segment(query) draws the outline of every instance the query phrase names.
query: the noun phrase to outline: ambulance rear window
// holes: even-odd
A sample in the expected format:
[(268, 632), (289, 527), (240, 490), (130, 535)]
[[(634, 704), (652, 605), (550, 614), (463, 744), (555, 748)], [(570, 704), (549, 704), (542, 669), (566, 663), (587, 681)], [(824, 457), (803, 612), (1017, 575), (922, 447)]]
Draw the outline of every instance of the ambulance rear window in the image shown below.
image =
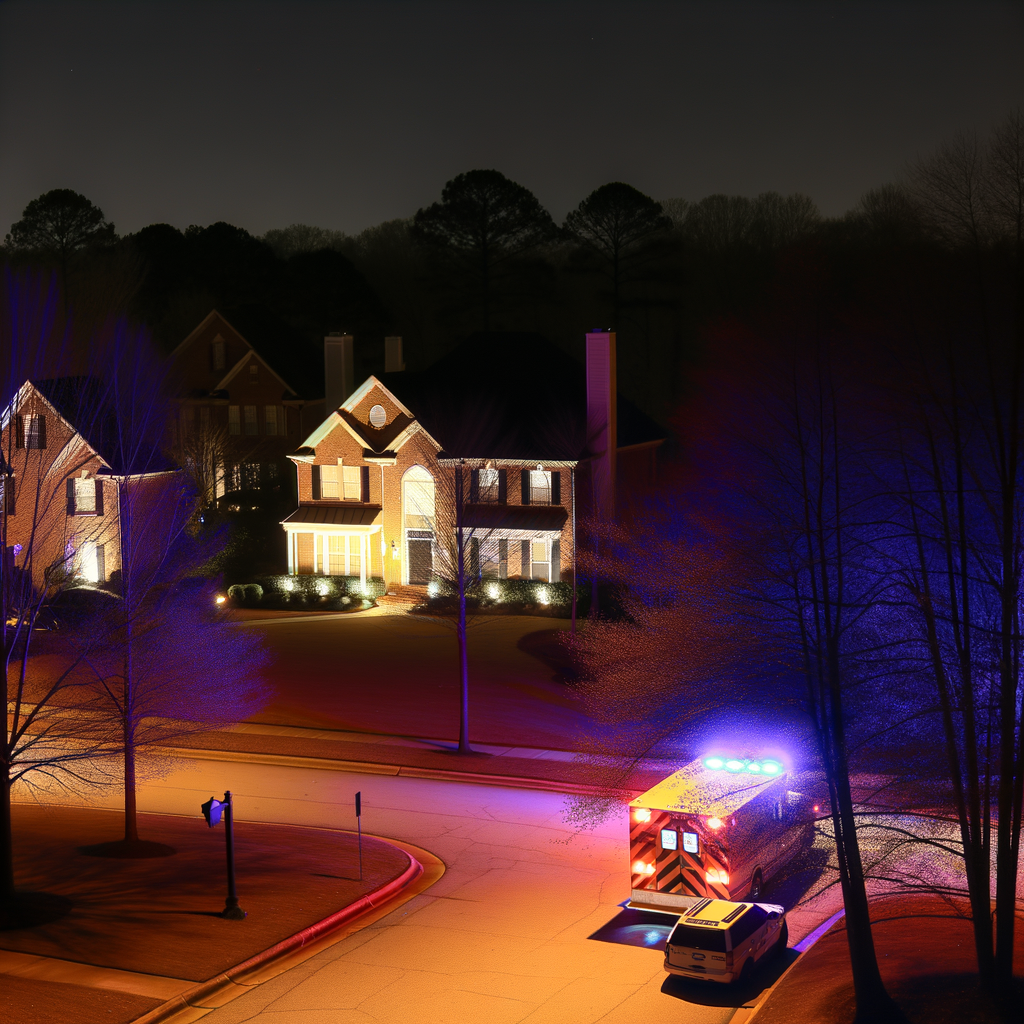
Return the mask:
[(724, 929), (694, 927), (679, 923), (674, 929), (668, 941), (670, 945), (678, 946), (714, 952), (726, 952), (726, 933)]

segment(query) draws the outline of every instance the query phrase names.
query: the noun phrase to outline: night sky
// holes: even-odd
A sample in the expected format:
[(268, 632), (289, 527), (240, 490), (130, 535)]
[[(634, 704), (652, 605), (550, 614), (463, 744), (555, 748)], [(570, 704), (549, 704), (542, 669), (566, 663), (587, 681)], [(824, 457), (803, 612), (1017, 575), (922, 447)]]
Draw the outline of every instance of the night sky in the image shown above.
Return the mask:
[(1024, 100), (1024, 6), (1020, 3), (741, 3), (399, 2), (272, 3), (18, 2), (0, 2), (0, 233), (6, 232), (29, 200), (54, 187), (73, 188), (100, 205), (122, 234), (161, 220), (182, 227), (225, 220), (257, 233), (299, 221), (354, 232), (435, 201), (445, 181), (464, 170), (491, 166), (532, 189), (558, 220), (593, 188), (621, 179), (656, 197), (698, 199), (713, 193), (806, 192), (826, 214), (839, 214), (960, 128), (985, 132)]

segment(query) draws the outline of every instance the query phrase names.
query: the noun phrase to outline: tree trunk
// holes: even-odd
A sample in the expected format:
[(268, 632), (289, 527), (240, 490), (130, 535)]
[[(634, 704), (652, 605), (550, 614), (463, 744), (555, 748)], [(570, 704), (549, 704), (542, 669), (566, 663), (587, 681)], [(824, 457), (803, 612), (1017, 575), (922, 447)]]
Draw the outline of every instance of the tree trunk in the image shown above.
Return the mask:
[(14, 892), (13, 844), (11, 814), (11, 786), (7, 766), (3, 765), (0, 769), (0, 902), (0, 920), (11, 911)]
[(138, 842), (136, 756), (136, 752), (133, 732), (126, 715), (123, 734), (124, 746), (124, 838), (126, 842)]

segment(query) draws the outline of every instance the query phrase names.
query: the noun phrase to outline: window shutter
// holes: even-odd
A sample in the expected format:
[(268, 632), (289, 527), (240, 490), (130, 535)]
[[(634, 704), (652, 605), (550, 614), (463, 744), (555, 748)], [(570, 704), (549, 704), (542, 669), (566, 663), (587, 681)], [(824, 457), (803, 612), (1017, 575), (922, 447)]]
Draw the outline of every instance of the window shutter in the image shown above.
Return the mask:
[(470, 503), (479, 503), (479, 469), (471, 469), (470, 494)]
[(360, 486), (360, 501), (367, 504), (370, 500), (370, 468), (368, 465), (361, 467)]
[(502, 579), (506, 579), (508, 574), (508, 538), (499, 538), (498, 542), (499, 576)]
[(25, 441), (24, 418), (21, 414), (16, 417), (16, 449), (23, 449), (25, 446)]
[(474, 537), (470, 539), (470, 574), (473, 579), (479, 579), (480, 575), (480, 543), (478, 538)]
[(66, 479), (66, 491), (67, 513), (70, 516), (75, 514), (75, 494), (74, 489), (75, 483), (73, 478)]
[(521, 473), (521, 504), (526, 505), (530, 505), (530, 471), (524, 469)]
[(561, 489), (560, 485), (561, 479), (561, 475), (560, 471), (552, 471), (551, 476), (551, 503), (554, 505), (561, 504)]
[(526, 540), (522, 540), (520, 545), (521, 549), (521, 567), (520, 576), (525, 579), (530, 578), (530, 542)]
[[(560, 540), (554, 539), (551, 545), (551, 561), (550, 582), (560, 582)], [(557, 472), (555, 476), (557, 479)]]
[(106, 582), (105, 551), (105, 546), (99, 543), (96, 547), (96, 559), (97, 581), (101, 583)]
[(507, 469), (499, 469), (498, 486), (498, 500), (500, 504), (507, 504)]
[(46, 423), (47, 419), (45, 415), (43, 415), (38, 417), (37, 447), (44, 450), (47, 446), (46, 437)]
[(103, 496), (103, 481), (98, 478), (94, 478), (95, 494), (95, 514), (101, 517), (104, 513)]
[(3, 481), (3, 493), (4, 507), (6, 514), (14, 516), (16, 509), (15, 480), (14, 474), (7, 474)]
[(312, 491), (312, 500), (318, 500), (321, 498), (321, 480), (320, 467), (317, 465), (311, 465)]

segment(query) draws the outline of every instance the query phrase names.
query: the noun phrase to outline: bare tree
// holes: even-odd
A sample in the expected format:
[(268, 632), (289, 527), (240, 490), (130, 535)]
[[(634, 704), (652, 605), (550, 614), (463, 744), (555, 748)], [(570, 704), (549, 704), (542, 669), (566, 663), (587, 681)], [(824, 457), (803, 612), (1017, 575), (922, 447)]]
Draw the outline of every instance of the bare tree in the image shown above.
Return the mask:
[[(0, 389), (3, 412), (0, 464), (3, 496), (0, 511), (0, 657), (6, 681), (7, 716), (0, 751), (0, 916), (6, 923), (32, 919), (32, 897), (15, 893), (11, 823), (11, 792), (15, 784), (75, 788), (108, 782), (101, 763), (110, 748), (81, 716), (87, 704), (81, 671), (82, 655), (49, 660), (46, 672), (29, 671), (35, 649), (53, 636), (56, 601), (80, 579), (82, 546), (93, 542), (100, 518), (92, 519), (80, 537), (69, 536), (66, 511), (69, 490), (94, 463), (93, 454), (45, 398), (42, 381), (59, 381), (74, 359), (58, 310), (58, 292), (54, 284), (5, 272), (0, 287)], [(101, 420), (94, 393), (84, 393), (74, 413), (75, 429), (91, 435)]]

